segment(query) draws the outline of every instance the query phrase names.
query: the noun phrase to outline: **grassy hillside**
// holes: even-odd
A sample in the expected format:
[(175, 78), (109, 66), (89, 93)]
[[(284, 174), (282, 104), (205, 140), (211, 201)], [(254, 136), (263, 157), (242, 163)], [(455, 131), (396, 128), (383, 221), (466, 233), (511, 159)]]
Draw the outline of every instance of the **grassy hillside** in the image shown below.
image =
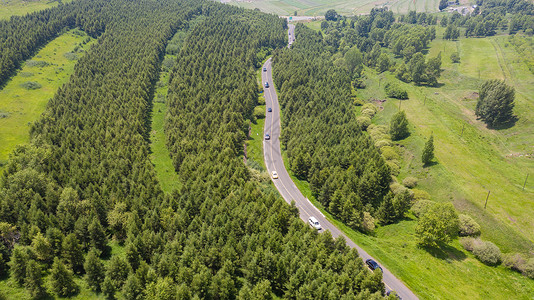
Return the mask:
[(345, 15), (350, 15), (367, 14), (374, 7), (386, 5), (395, 13), (404, 13), (410, 10), (415, 10), (419, 12), (433, 12), (437, 11), (439, 0), (395, 0), (391, 1), (383, 0), (374, 1), (370, 0), (278, 0), (255, 0), (251, 1), (233, 0), (229, 0), (229, 3), (243, 7), (252, 9), (257, 8), (264, 12), (273, 13), (280, 15), (292, 15), (296, 10), (298, 15), (317, 16), (323, 16), (327, 10), (334, 9), (339, 13)]
[(50, 1), (46, 0), (35, 0), (31, 1), (17, 0), (0, 0), (0, 20), (8, 19), (14, 15), (24, 15), (32, 12), (41, 10), (59, 5), (59, 2), (66, 3), (73, 0)]
[[(91, 42), (87, 44), (82, 43), (87, 39), (91, 39), (84, 33), (76, 29), (68, 32), (56, 38), (37, 53), (35, 57), (25, 63), (22, 68), (0, 91), (0, 173), (9, 155), (16, 145), (29, 142), (29, 123), (35, 121), (44, 110), (48, 101), (54, 94), (58, 88), (66, 82), (74, 70), (74, 66), (78, 58), (83, 55), (85, 50), (89, 49)], [(28, 82), (38, 83), (42, 87), (35, 89), (28, 89)]]

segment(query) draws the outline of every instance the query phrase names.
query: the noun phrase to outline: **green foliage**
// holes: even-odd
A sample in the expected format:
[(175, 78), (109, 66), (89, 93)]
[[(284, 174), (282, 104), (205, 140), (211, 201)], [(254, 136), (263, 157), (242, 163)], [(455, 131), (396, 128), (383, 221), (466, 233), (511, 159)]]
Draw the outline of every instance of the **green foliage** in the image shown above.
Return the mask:
[(448, 40), (456, 40), (458, 39), (460, 34), (460, 30), (455, 26), (453, 24), (449, 24), (446, 29), (444, 34), (443, 39)]
[(428, 140), (427, 140), (423, 149), (421, 158), (423, 165), (428, 165), (433, 160), (434, 156), (434, 151), (433, 136), (432, 134)]
[(41, 272), (42, 272), (40, 265), (34, 260), (29, 260), (27, 263), (24, 281), (24, 287), (29, 291), (32, 298), (37, 299), (42, 297), (46, 295), (46, 289), (43, 284), (42, 276)]
[(524, 269), (527, 262), (527, 261), (523, 255), (518, 253), (510, 253), (508, 254), (503, 254), (502, 259), (502, 264), (508, 268), (509, 268), (515, 271), (522, 273)]
[(30, 258), (27, 251), (26, 247), (16, 245), (13, 250), (12, 253), (9, 265), (10, 265), (10, 270), (11, 276), (19, 286), (23, 285), (26, 275), (26, 271), (28, 262)]
[(39, 89), (43, 86), (40, 83), (32, 81), (28, 81), (21, 84), (21, 87), (27, 90), (32, 90)]
[[(440, 11), (444, 9), (448, 6), (448, 0), (440, 0), (438, 8)], [(444, 19), (446, 19), (445, 17)]]
[(408, 95), (407, 91), (401, 88), (399, 84), (393, 83), (389, 82), (385, 84), (384, 89), (386, 93), (387, 96), (391, 98), (402, 99), (400, 100), (408, 99)]
[(458, 216), (452, 204), (448, 203), (438, 203), (431, 206), (419, 219), (415, 231), (419, 245), (429, 247), (437, 247), (443, 243), (448, 243), (458, 235)]
[(458, 52), (453, 52), (450, 56), (451, 61), (454, 63), (460, 63), (460, 57)]
[(67, 236), (63, 242), (62, 246), (63, 250), (63, 257), (69, 268), (76, 273), (82, 273), (84, 260), (83, 255), (82, 248), (75, 234), (72, 233)]
[(406, 115), (404, 111), (399, 111), (393, 115), (391, 120), (390, 123), (390, 127), (389, 132), (391, 136), (392, 140), (397, 141), (395, 140), (400, 140), (405, 138), (409, 135), (408, 122)]
[(416, 187), (418, 182), (417, 178), (409, 176), (410, 177), (407, 177), (402, 181), (403, 185), (411, 189)]
[(460, 214), (459, 217), (459, 236), (476, 236), (480, 235), (481, 232), (480, 225), (474, 220), (469, 216), (464, 214)]
[(352, 48), (345, 53), (344, 57), (350, 74), (354, 77), (359, 77), (363, 69), (363, 56), (360, 50), (355, 46), (352, 47)]
[(86, 281), (91, 290), (96, 291), (100, 291), (101, 287), (105, 277), (105, 269), (103, 263), (100, 261), (98, 251), (93, 247), (88, 253), (85, 259), (84, 267), (86, 274)]
[(31, 244), (32, 250), (32, 251), (35, 255), (36, 259), (46, 264), (52, 263), (51, 262), (53, 258), (53, 252), (50, 244), (48, 240), (40, 233), (38, 233), (33, 239)]
[(529, 278), (534, 279), (534, 258), (530, 258), (532, 259), (529, 259), (525, 266), (523, 270), (523, 275), (527, 276)]
[(50, 273), (49, 280), (52, 291), (57, 295), (61, 297), (66, 297), (74, 295), (78, 293), (79, 288), (72, 278), (74, 278), (72, 272), (67, 269), (60, 259), (56, 257), (52, 265), (52, 269)]
[(500, 263), (501, 259), (501, 254), (500, 250), (496, 245), (491, 242), (487, 241), (477, 240), (473, 245), (472, 253), (482, 262), (489, 265), (495, 265)]
[(514, 118), (513, 113), (515, 94), (515, 89), (511, 86), (507, 85), (503, 80), (489, 80), (483, 83), (479, 92), (479, 98), (476, 107), (475, 114), (491, 127), (493, 127), (510, 121)]
[(325, 14), (325, 20), (328, 21), (336, 21), (338, 17), (338, 16), (337, 12), (333, 9), (329, 9)]

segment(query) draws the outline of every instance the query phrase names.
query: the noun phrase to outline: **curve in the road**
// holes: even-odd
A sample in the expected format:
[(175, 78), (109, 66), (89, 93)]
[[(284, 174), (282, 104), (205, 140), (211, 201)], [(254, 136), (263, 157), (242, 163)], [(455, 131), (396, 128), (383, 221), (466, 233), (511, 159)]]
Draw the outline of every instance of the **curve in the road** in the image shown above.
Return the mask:
[[(271, 176), (273, 171), (277, 172), (278, 178), (272, 180), (275, 186), (284, 199), (290, 204), (293, 200), (296, 206), (299, 210), (300, 218), (306, 223), (309, 217), (313, 216), (320, 222), (322, 229), (330, 231), (333, 237), (343, 236), (350, 247), (356, 248), (360, 256), (364, 261), (368, 259), (374, 259), (370, 255), (357, 245), (335, 226), (327, 220), (323, 214), (303, 195), (292, 180), (284, 165), (281, 152), (280, 143), (280, 132), (281, 128), (280, 117), (280, 112), (277, 94), (273, 86), (272, 73), (272, 62), (270, 58), (263, 66), (262, 81), (264, 88), (264, 95), (267, 108), (272, 108), (270, 113), (267, 109), (265, 121), (264, 133), (269, 135), (271, 139), (263, 141), (264, 157), (265, 162), (268, 171)], [(387, 290), (394, 290), (403, 299), (418, 299), (416, 295), (409, 289), (386, 268), (382, 265), (383, 273), (383, 279)], [(288, 32), (288, 48), (295, 39), (294, 32), (294, 25), (290, 24)], [(269, 86), (264, 85), (267, 82)]]

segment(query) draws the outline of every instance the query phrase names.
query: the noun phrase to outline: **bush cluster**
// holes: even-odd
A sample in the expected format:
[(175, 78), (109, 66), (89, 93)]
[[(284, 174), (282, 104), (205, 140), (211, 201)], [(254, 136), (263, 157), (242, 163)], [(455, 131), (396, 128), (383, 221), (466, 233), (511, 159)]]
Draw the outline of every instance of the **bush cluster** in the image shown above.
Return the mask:
[(392, 83), (387, 83), (384, 88), (387, 96), (391, 98), (395, 98), (401, 100), (408, 99), (408, 95), (407, 91), (401, 88), (398, 84)]
[(460, 214), (459, 217), (460, 226), (459, 231), (459, 235), (462, 236), (476, 236), (480, 235), (481, 232), (480, 225), (468, 215)]

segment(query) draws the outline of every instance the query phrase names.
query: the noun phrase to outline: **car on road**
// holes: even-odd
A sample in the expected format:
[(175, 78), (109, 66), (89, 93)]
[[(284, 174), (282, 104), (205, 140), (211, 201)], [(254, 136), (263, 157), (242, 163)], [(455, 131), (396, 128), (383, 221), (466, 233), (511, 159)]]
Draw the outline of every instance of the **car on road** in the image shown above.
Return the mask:
[(267, 109), (268, 112), (272, 112), (272, 108), (270, 107), (268, 108)]
[(276, 171), (272, 171), (272, 173), (271, 174), (273, 179), (278, 179), (278, 175)]
[(317, 230), (321, 230), (322, 228), (319, 222), (315, 217), (311, 216), (312, 217), (309, 217), (308, 221), (311, 227), (315, 228)]
[(379, 269), (382, 271), (383, 271), (381, 267), (379, 266), (377, 262), (372, 259), (368, 259), (367, 258), (366, 263), (370, 269), (374, 271), (374, 270)]
[(266, 72), (267, 70), (267, 68), (265, 67), (263, 67), (263, 72)]
[(270, 140), (270, 135), (269, 134), (265, 134), (265, 140)]
[(269, 83), (267, 82), (265, 82), (264, 86), (266, 87), (264, 88), (269, 88)]

